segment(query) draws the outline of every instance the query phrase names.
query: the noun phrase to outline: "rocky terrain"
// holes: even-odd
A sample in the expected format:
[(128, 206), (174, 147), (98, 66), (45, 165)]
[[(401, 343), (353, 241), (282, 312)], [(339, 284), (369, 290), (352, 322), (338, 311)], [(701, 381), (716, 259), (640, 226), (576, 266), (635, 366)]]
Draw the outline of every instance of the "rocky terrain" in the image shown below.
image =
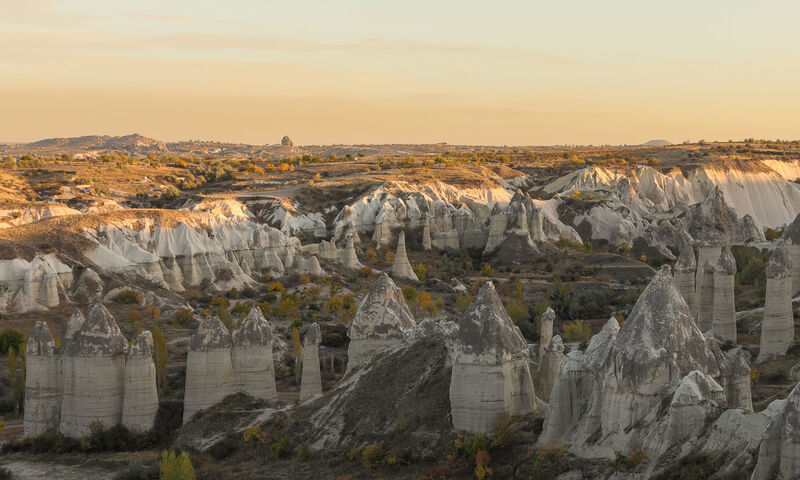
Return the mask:
[(787, 479), (800, 477), (798, 454), (800, 351), (795, 341), (800, 269), (800, 144), (744, 142), (623, 147), (478, 147), (439, 145), (299, 146), (287, 136), (279, 144), (258, 146), (195, 142), (165, 142), (133, 136), (56, 139), (0, 147), (0, 342), (0, 407), (3, 468), (27, 479), (42, 461), (66, 478), (86, 463), (86, 476), (149, 474), (162, 451), (174, 448), (188, 452), (199, 478), (720, 478)]

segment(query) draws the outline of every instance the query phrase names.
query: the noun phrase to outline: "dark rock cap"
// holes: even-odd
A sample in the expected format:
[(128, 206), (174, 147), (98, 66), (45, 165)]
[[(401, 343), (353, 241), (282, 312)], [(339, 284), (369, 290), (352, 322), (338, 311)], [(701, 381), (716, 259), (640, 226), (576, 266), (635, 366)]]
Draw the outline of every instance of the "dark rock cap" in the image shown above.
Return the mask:
[(476, 298), (461, 318), (454, 340), (455, 348), (465, 354), (478, 355), (493, 354), (498, 362), (514, 356), (528, 355), (528, 346), (521, 333), (508, 315), (491, 281), (487, 281), (481, 288)]
[(213, 317), (207, 317), (202, 320), (194, 334), (190, 337), (189, 348), (192, 350), (208, 350), (220, 348), (230, 348), (232, 344), (230, 335), (227, 329), (218, 316), (214, 315)]
[(56, 352), (56, 345), (51, 333), (46, 323), (42, 321), (37, 321), (32, 329), (27, 341), (26, 350), (26, 355), (31, 356), (53, 356)]
[(785, 278), (791, 276), (793, 267), (790, 255), (789, 255), (788, 250), (783, 242), (780, 242), (773, 251), (768, 263), (766, 270), (766, 276), (769, 278)]
[(685, 245), (681, 250), (675, 265), (675, 269), (676, 273), (691, 273), (696, 271), (697, 263), (694, 252), (691, 245)]
[(716, 265), (716, 272), (722, 274), (728, 275), (732, 275), (736, 273), (736, 263), (729, 246), (725, 246), (722, 250), (720, 256)]
[(129, 352), (129, 356), (145, 356), (149, 357), (153, 355), (153, 339), (152, 334), (149, 330), (145, 330), (136, 337), (131, 345)]
[(67, 355), (76, 356), (111, 356), (126, 353), (128, 345), (113, 317), (103, 304), (98, 303), (93, 306), (81, 328), (77, 331), (67, 346)]
[(238, 346), (258, 346), (267, 345), (271, 343), (273, 339), (273, 335), (271, 327), (269, 323), (264, 317), (259, 307), (255, 306), (250, 309), (248, 314), (241, 323), (238, 329), (233, 332), (233, 343)]
[(391, 280), (387, 274), (383, 272), (375, 281), (367, 294), (360, 303), (352, 323), (348, 331), (349, 339), (382, 338), (403, 338), (405, 331), (415, 328), (416, 323), (400, 288)]

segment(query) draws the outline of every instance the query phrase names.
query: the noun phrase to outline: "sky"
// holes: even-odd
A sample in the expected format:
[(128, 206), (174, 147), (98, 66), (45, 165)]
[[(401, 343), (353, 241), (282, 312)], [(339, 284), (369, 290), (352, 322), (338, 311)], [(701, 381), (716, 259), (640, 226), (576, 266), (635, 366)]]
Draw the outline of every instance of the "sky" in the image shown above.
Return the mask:
[(0, 0), (0, 141), (25, 142), (45, 138), (96, 134), (119, 135), (134, 133), (169, 141), (195, 139), (271, 144), (288, 134), (297, 144), (430, 143), (509, 145), (620, 144), (667, 138), (671, 142), (755, 138), (800, 139), (800, 1), (681, 0), (425, 1), (339, 0), (335, 1), (201, 0), (143, 0), (121, 2), (113, 0)]

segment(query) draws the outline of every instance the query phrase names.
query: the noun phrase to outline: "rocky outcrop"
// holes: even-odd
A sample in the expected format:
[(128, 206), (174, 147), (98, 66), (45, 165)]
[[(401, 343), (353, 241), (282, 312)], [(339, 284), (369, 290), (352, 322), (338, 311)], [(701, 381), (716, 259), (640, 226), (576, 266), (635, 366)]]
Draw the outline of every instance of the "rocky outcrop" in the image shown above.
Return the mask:
[(736, 271), (736, 264), (729, 247), (725, 247), (716, 263), (714, 275), (714, 307), (712, 328), (714, 335), (724, 342), (737, 343), (737, 332), (734, 297), (734, 278)]
[(356, 252), (354, 242), (354, 235), (348, 235), (345, 248), (340, 253), (339, 251), (340, 262), (345, 269), (357, 270), (363, 268), (363, 266), (359, 261)]
[(646, 448), (650, 458), (656, 463), (659, 457), (673, 447), (701, 434), (705, 424), (716, 418), (722, 406), (727, 404), (727, 393), (722, 385), (731, 382), (731, 360), (721, 353), (714, 342), (706, 339), (697, 326), (667, 267), (663, 267), (640, 296), (623, 326), (619, 328), (615, 319), (611, 319), (599, 334), (592, 338), (586, 352), (571, 352), (562, 363), (551, 396), (550, 409), (539, 444), (565, 444), (572, 447), (571, 452), (581, 456), (613, 456), (615, 451), (629, 451), (634, 448)]
[(683, 246), (675, 265), (675, 282), (680, 292), (692, 313), (696, 312), (695, 300), (696, 292), (695, 282), (697, 274), (697, 264), (692, 246), (688, 244)]
[(233, 347), (231, 353), (234, 382), (233, 391), (245, 393), (253, 397), (270, 401), (278, 400), (275, 380), (273, 358), (273, 335), (271, 326), (258, 307), (253, 307), (237, 329), (232, 333)]
[(786, 400), (779, 400), (770, 405), (769, 409), (775, 409), (778, 413), (771, 419), (759, 449), (757, 464), (750, 480), (786, 480), (798, 478), (800, 474), (800, 385), (797, 385), (792, 391)]
[(125, 367), (125, 379), (122, 418), (121, 423), (132, 431), (144, 432), (153, 428), (159, 405), (156, 381), (156, 372), (153, 357), (153, 339), (150, 331), (143, 331), (134, 340), (130, 347)]
[(49, 328), (45, 322), (37, 321), (28, 338), (26, 349), (25, 406), (24, 415), (24, 430), (25, 436), (31, 437), (46, 433), (53, 433), (57, 431), (59, 426), (62, 398), (62, 362)]
[(72, 300), (77, 303), (90, 304), (96, 303), (102, 299), (104, 288), (104, 283), (96, 272), (90, 268), (86, 268), (78, 277), (78, 279), (73, 283), (72, 290)]
[(760, 349), (758, 361), (763, 361), (785, 353), (793, 343), (794, 337), (794, 318), (792, 306), (792, 298), (793, 266), (788, 250), (782, 242), (773, 251), (766, 269), (766, 288), (764, 316), (761, 328)]
[(5, 260), (0, 260), (0, 312), (21, 312), (41, 310), (58, 305), (63, 294), (67, 292), (72, 282), (72, 273), (70, 268), (51, 254), (35, 256), (31, 261), (20, 258)]
[(559, 367), (564, 357), (564, 346), (560, 336), (555, 335), (544, 349), (544, 354), (542, 357), (536, 377), (536, 391), (541, 398), (546, 401), (550, 402), (551, 393), (557, 377)]
[(511, 415), (525, 414), (536, 408), (536, 402), (529, 364), (527, 344), (518, 328), (512, 322), (491, 282), (486, 282), (481, 288), (475, 300), (463, 315), (452, 341), (453, 365), (450, 389), (450, 400), (453, 424), (456, 429), (482, 433), (490, 431), (504, 413)]
[(306, 332), (303, 341), (303, 346), (302, 375), (300, 391), (300, 402), (322, 395), (322, 388), (319, 355), (318, 351), (322, 338), (320, 328), (318, 323), (314, 322)]
[(217, 403), (233, 392), (235, 383), (231, 355), (232, 340), (229, 332), (217, 316), (207, 317), (201, 322), (196, 331), (190, 338), (186, 373), (183, 420), (184, 424), (198, 411), (209, 407)]
[(540, 321), (540, 332), (539, 353), (538, 357), (540, 366), (541, 364), (543, 355), (546, 347), (550, 342), (553, 336), (553, 326), (555, 318), (555, 313), (549, 305), (546, 310), (542, 313)]
[(294, 143), (289, 136), (284, 136), (281, 141), (281, 145), (285, 147), (293, 147), (294, 145)]
[(325, 274), (316, 256), (312, 256), (307, 258), (302, 256), (297, 256), (294, 260), (294, 270), (299, 274), (305, 274), (313, 277), (324, 276)]
[(127, 348), (127, 342), (112, 316), (104, 306), (97, 304), (91, 310), (82, 326), (75, 334), (67, 346), (63, 362), (63, 397), (60, 421), (60, 430), (65, 436), (80, 437), (88, 435), (92, 423), (98, 422), (105, 427), (111, 427), (121, 422), (122, 416), (125, 379), (125, 355)]
[(405, 233), (400, 231), (398, 239), (394, 262), (391, 268), (392, 277), (396, 279), (402, 279), (412, 281), (417, 281), (419, 280), (410, 263), (406, 254), (405, 239)]
[(350, 342), (348, 349), (348, 360), (347, 371), (365, 363), (380, 353), (389, 349), (401, 342), (407, 331), (416, 328), (416, 323), (409, 309), (402, 292), (385, 273), (378, 276), (365, 297), (360, 302), (353, 320), (348, 330), (348, 335)]

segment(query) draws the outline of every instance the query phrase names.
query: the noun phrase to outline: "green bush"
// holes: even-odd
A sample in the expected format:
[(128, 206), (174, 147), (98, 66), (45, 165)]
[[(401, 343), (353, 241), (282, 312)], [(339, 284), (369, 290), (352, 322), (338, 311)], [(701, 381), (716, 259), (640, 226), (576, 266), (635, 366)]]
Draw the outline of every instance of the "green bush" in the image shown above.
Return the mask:
[(176, 324), (184, 326), (188, 324), (192, 320), (194, 313), (191, 309), (180, 309), (175, 312), (173, 317)]
[(0, 355), (6, 356), (10, 348), (13, 348), (15, 352), (19, 352), (21, 347), (25, 342), (25, 338), (23, 334), (15, 330), (7, 328), (0, 331)]
[(119, 291), (115, 297), (115, 301), (120, 304), (135, 304), (140, 302), (141, 297), (141, 293), (128, 289)]
[(483, 450), (488, 450), (491, 442), (487, 436), (481, 434), (477, 434), (471, 436), (465, 440), (463, 444), (463, 448), (469, 457), (471, 462), (475, 462), (475, 457), (478, 451)]
[(288, 436), (283, 436), (276, 442), (272, 444), (270, 448), (271, 454), (273, 458), (286, 458), (292, 455), (294, 449), (292, 445)]

